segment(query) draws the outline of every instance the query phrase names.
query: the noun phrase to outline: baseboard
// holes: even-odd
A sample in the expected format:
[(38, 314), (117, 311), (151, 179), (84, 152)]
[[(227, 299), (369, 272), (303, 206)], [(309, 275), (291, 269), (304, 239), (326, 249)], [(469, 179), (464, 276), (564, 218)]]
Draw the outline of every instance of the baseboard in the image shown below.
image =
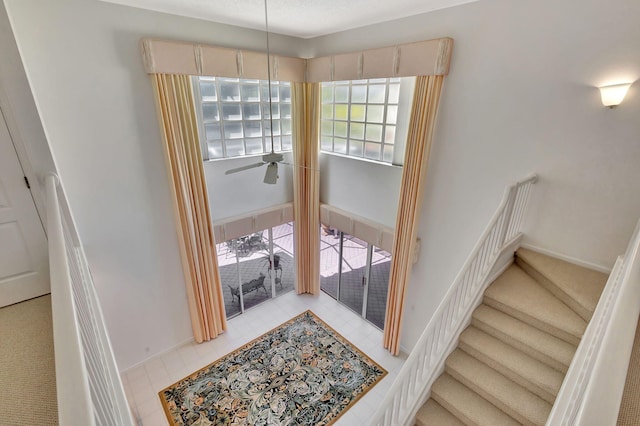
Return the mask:
[(153, 355), (148, 357), (125, 369), (119, 371), (121, 375), (129, 372), (130, 371), (142, 366), (147, 362), (151, 360), (159, 357), (178, 348), (194, 342), (194, 338), (191, 337), (175, 345), (165, 349)]
[(563, 260), (570, 263), (583, 267), (607, 274), (608, 276), (611, 272), (613, 270), (609, 267), (586, 261), (581, 260), (573, 257), (555, 252), (554, 251), (542, 248), (529, 244), (521, 244), (521, 247)]

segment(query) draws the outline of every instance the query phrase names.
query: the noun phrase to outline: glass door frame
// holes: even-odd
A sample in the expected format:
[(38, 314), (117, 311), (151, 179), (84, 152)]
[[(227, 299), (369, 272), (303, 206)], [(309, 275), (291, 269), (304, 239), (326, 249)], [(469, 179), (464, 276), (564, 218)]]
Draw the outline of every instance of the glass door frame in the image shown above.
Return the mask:
[[(288, 249), (283, 246), (276, 244), (274, 228), (285, 225), (292, 225), (291, 221), (277, 225), (268, 227), (261, 231), (257, 231), (260, 233), (266, 232), (268, 241), (264, 243), (268, 246), (259, 250), (263, 253), (262, 257), (264, 262), (268, 262), (264, 285), (265, 287), (270, 286), (270, 289), (266, 289), (267, 293), (265, 300), (260, 301), (256, 304), (251, 303), (248, 308), (245, 306), (244, 293), (245, 284), (251, 282), (243, 275), (241, 255), (238, 252), (238, 248), (229, 249), (236, 260), (231, 263), (227, 264), (229, 268), (235, 263), (235, 277), (228, 280), (226, 285), (220, 275), (220, 287), (237, 285), (237, 295), (239, 307), (238, 312), (234, 309), (232, 314), (228, 314), (227, 300), (225, 298), (225, 315), (228, 320), (244, 313), (247, 310), (273, 299), (284, 293), (295, 290), (295, 279), (294, 277), (293, 288), (289, 289), (290, 282), (283, 282), (283, 272), (287, 272), (283, 269), (283, 260), (281, 252), (275, 253), (276, 248), (284, 250), (284, 252), (289, 254)], [(216, 256), (219, 256), (218, 246), (225, 243), (229, 248), (229, 243), (240, 238), (245, 238), (257, 233), (245, 235), (245, 236), (228, 240), (222, 243), (216, 243)], [(291, 261), (295, 262), (294, 247), (291, 247)], [(275, 256), (280, 256), (279, 268), (275, 261)], [(277, 287), (279, 281), (281, 293), (278, 293)], [(280, 278), (278, 278), (278, 269), (280, 272)], [(232, 302), (234, 291), (232, 288)], [(263, 292), (260, 289), (255, 291)]]
[[(344, 242), (345, 233), (343, 231), (339, 231), (338, 258), (338, 279), (335, 300), (347, 307), (375, 326), (378, 327), (375, 323), (367, 319), (367, 312), (369, 293), (369, 288), (371, 276), (373, 257), (373, 253), (375, 245), (364, 241), (367, 245), (367, 252), (366, 257), (365, 270), (362, 278), (363, 282), (363, 299), (361, 309), (359, 313), (341, 299), (341, 287), (343, 283), (343, 264)], [(330, 297), (334, 298), (330, 293), (325, 291)]]

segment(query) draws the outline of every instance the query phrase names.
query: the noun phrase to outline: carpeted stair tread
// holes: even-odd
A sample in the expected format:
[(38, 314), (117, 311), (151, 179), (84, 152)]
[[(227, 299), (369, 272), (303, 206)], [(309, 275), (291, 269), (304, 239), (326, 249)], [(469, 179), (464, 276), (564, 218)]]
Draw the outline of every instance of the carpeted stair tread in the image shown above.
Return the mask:
[(446, 373), (444, 373), (437, 380), (432, 387), (432, 398), (448, 411), (467, 425), (491, 426), (514, 425), (519, 425), (520, 423), (474, 392), (462, 384)]
[(464, 426), (465, 424), (458, 419), (434, 400), (430, 398), (419, 410), (416, 416), (416, 426)]
[(448, 358), (446, 362), (446, 371), (454, 378), (467, 387), (472, 390), (521, 423), (528, 425), (544, 425), (549, 414), (552, 406), (547, 402), (488, 366), (458, 348)]
[(518, 266), (512, 265), (486, 289), (484, 297), (484, 303), (506, 313), (572, 344), (577, 346), (586, 328), (586, 323), (582, 318), (550, 292), (544, 288)]
[(592, 315), (608, 278), (606, 274), (539, 253), (531, 250), (520, 248), (516, 255), (516, 262), (521, 267), (541, 284), (574, 310), (584, 319), (588, 321)]
[(550, 367), (507, 344), (470, 325), (460, 336), (459, 348), (471, 355), (548, 402), (553, 403), (564, 378), (564, 374)]
[(482, 304), (473, 312), (472, 323), (475, 327), (496, 338), (526, 353), (530, 356), (548, 365), (561, 372), (566, 373), (577, 347), (568, 343), (489, 306)]

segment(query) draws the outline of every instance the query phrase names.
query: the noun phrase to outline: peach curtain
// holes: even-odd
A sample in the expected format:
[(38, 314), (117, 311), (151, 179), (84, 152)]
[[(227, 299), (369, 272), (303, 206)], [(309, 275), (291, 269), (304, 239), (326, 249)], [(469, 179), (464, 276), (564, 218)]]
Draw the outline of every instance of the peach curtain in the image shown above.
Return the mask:
[(397, 356), (400, 350), (400, 336), (406, 289), (409, 280), (414, 253), (420, 209), (434, 128), (444, 76), (420, 76), (416, 78), (416, 84), (410, 120), (397, 216), (395, 236), (393, 247), (384, 332), (384, 347)]
[(319, 229), (320, 231), (319, 170), (318, 157), (319, 151), (320, 109), (320, 83), (300, 83), (294, 82), (292, 86), (292, 110), (294, 114), (292, 122), (294, 166), (294, 207), (295, 229), (295, 250), (297, 274), (297, 294), (308, 293), (316, 295), (320, 292), (319, 270), (320, 252)]
[(212, 339), (226, 329), (226, 318), (215, 252), (213, 232), (206, 188), (202, 155), (199, 142), (191, 78), (185, 75), (154, 74), (152, 78), (154, 85), (157, 108), (163, 136), (165, 156), (173, 198), (174, 210), (191, 321), (195, 340), (199, 343)]

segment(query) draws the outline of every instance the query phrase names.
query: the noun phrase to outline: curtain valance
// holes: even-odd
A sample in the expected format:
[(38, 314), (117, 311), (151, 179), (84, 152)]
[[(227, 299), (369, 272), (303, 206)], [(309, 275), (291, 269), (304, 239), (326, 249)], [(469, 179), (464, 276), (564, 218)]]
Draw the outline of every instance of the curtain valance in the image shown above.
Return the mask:
[[(300, 82), (316, 82), (427, 75), (448, 75), (453, 42), (451, 38), (436, 39), (329, 56), (306, 59), (270, 54), (271, 75), (273, 80)], [(234, 78), (267, 79), (267, 55), (263, 52), (184, 42), (146, 38), (141, 40), (142, 54), (146, 71), (150, 74), (167, 74), (204, 75)]]
[(381, 224), (353, 214), (327, 204), (320, 204), (320, 217), (321, 223), (330, 227), (345, 232), (384, 250), (391, 253), (393, 247), (394, 229), (385, 226)]
[[(184, 42), (146, 38), (141, 40), (142, 55), (147, 74), (167, 74), (200, 75), (234, 78), (259, 79), (265, 80), (268, 78), (266, 53), (240, 49), (234, 49), (211, 45), (206, 45)], [(301, 58), (294, 58), (270, 54), (271, 75), (273, 80), (304, 82), (306, 69), (306, 60)]]
[(244, 215), (218, 221), (213, 224), (214, 230), (215, 242), (219, 244), (232, 239), (247, 235), (264, 230), (270, 227), (274, 227), (294, 220), (294, 208), (292, 202), (263, 209)]

